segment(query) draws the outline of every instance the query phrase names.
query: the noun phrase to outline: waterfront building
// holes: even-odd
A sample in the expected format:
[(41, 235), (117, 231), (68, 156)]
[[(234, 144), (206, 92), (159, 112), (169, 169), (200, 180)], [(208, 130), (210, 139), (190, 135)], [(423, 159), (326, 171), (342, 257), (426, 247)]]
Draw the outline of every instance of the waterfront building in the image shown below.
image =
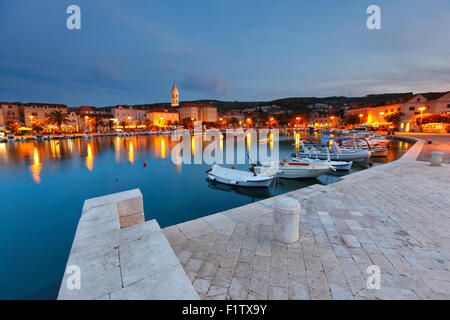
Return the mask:
[(103, 121), (105, 125), (111, 120), (113, 120), (113, 116), (110, 110), (102, 108), (98, 108), (91, 106), (82, 106), (76, 109), (78, 117), (78, 126), (79, 130), (90, 130), (91, 128), (90, 124), (93, 119), (99, 119)]
[(445, 92), (447, 93), (443, 93), (432, 95), (429, 99), (428, 104), (430, 113), (443, 114), (450, 114), (450, 92)]
[(395, 126), (391, 123), (386, 121), (386, 117), (393, 114), (401, 113), (398, 130), (407, 132), (414, 131), (418, 131), (417, 118), (423, 116), (424, 112), (429, 109), (428, 104), (428, 99), (424, 96), (420, 94), (416, 94), (385, 101), (377, 104), (361, 104), (355, 108), (348, 109), (345, 113), (346, 116), (353, 115), (360, 117), (362, 124), (370, 125), (376, 127), (382, 128)]
[(69, 121), (70, 121), (70, 124), (68, 125), (69, 129), (76, 131), (84, 130), (85, 126), (85, 120), (81, 118), (79, 112), (79, 108), (68, 108), (67, 112)]
[(327, 116), (317, 116), (312, 118), (308, 120), (308, 125), (309, 127), (320, 128), (338, 128), (342, 123), (341, 119), (339, 116), (329, 115)]
[(114, 119), (118, 122), (125, 121), (129, 124), (133, 124), (136, 120), (142, 124), (147, 118), (147, 110), (143, 108), (135, 108), (130, 106), (124, 105), (120, 105), (111, 108), (111, 112)]
[(11, 119), (13, 119), (19, 122), (23, 122), (23, 105), (20, 103), (15, 103), (1, 102), (0, 105), (0, 125), (4, 125), (6, 120)]
[(179, 108), (179, 116), (180, 120), (186, 119), (186, 118), (190, 119), (199, 120), (198, 109), (198, 108), (196, 105), (192, 104), (185, 104)]
[(211, 105), (207, 104), (195, 104), (189, 103), (181, 106), (179, 110), (180, 116), (178, 117), (182, 120), (187, 118), (196, 120), (204, 122), (216, 122), (218, 118), (217, 117), (217, 108)]
[(178, 107), (179, 105), (179, 93), (177, 88), (175, 82), (174, 83), (171, 92), (171, 106), (174, 107)]
[(151, 121), (154, 126), (163, 127), (169, 126), (179, 122), (179, 113), (177, 112), (171, 112), (167, 110), (163, 109), (156, 109), (148, 112), (147, 113), (147, 119)]
[(218, 118), (217, 117), (217, 108), (211, 105), (206, 104), (202, 104), (199, 108), (199, 120), (205, 122), (216, 122)]
[[(55, 111), (59, 111), (63, 113), (68, 113), (68, 109), (66, 105), (62, 104), (58, 104), (36, 103), (28, 103), (23, 106), (23, 117), (24, 117), (23, 121), (26, 127), (31, 127), (33, 123), (38, 122), (46, 122), (47, 118), (50, 113)], [(65, 125), (62, 126), (65, 127)]]

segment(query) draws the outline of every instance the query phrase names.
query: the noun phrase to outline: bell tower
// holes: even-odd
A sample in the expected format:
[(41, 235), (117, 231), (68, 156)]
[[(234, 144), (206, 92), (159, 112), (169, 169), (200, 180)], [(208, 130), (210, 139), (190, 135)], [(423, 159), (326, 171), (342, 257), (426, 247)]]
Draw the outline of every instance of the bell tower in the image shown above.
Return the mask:
[(171, 106), (174, 107), (178, 107), (179, 105), (179, 93), (177, 88), (175, 82), (174, 83), (171, 92)]

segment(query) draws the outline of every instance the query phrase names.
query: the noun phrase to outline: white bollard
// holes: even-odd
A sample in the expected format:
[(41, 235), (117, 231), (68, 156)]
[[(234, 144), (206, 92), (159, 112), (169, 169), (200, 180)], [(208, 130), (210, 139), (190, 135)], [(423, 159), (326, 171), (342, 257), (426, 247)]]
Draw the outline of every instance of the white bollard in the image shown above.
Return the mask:
[(434, 151), (431, 156), (431, 166), (441, 166), (442, 164), (443, 154), (442, 152)]
[(301, 206), (299, 202), (295, 199), (290, 197), (280, 197), (275, 203), (274, 208), (275, 212), (274, 217), (273, 229), (274, 239), (280, 242), (285, 243), (293, 243), (298, 241), (299, 235), (299, 217), (301, 210)]

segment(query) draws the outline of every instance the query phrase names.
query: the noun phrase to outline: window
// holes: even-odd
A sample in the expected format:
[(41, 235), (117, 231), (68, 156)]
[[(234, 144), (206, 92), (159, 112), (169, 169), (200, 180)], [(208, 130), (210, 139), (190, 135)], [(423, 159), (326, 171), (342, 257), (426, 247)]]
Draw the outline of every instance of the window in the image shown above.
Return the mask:
[(420, 102), (420, 98), (417, 98), (417, 101)]
[(394, 112), (394, 109), (391, 109), (390, 112)]
[(420, 112), (414, 112), (415, 116), (416, 115), (420, 114)]
[(401, 108), (399, 108), (401, 107), (397, 108), (397, 111), (400, 112)]
[(410, 107), (409, 110), (415, 110), (415, 107)]
[(447, 108), (450, 108), (450, 104), (449, 105), (448, 103)]

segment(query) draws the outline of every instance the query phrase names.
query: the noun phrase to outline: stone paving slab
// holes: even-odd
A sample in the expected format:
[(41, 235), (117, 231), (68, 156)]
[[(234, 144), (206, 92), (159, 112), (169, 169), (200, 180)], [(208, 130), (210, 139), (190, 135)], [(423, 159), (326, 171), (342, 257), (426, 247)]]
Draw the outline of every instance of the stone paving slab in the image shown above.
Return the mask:
[[(302, 205), (300, 220), (300, 240), (290, 245), (281, 244), (274, 240), (272, 229), (275, 197), (168, 228), (163, 230), (179, 260), (202, 299), (440, 299), (450, 299), (450, 166), (431, 167), (427, 163), (415, 160), (421, 148), (415, 148), (409, 157), (347, 176), (339, 182), (326, 186), (316, 185), (281, 195), (296, 198)], [(381, 286), (379, 290), (367, 288), (367, 267), (375, 264), (381, 268)]]

